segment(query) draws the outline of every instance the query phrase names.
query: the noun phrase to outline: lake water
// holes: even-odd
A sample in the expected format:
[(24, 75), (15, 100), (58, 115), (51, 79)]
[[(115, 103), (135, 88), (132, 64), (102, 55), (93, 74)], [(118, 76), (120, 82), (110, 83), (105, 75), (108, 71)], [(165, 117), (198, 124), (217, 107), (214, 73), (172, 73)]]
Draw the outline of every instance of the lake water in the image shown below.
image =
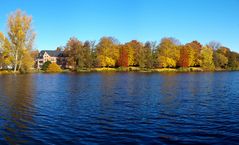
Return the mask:
[(40, 74), (18, 75), (0, 75), (0, 144), (24, 144), (28, 145), (45, 144), (156, 144), (195, 144), (199, 143), (208, 144), (235, 144), (239, 143), (239, 72), (221, 72), (219, 73), (109, 73), (61, 74)]

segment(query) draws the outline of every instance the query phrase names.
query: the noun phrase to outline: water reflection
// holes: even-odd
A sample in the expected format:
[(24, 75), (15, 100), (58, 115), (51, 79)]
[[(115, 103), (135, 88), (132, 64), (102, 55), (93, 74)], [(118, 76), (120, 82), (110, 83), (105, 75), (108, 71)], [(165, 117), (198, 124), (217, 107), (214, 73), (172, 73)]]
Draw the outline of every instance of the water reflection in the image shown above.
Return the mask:
[(2, 119), (6, 119), (8, 120), (1, 125), (2, 130), (6, 130), (2, 133), (3, 137), (8, 143), (13, 144), (19, 144), (24, 143), (27, 141), (23, 138), (31, 134), (31, 124), (34, 123), (34, 107), (35, 83), (33, 78), (29, 75), (5, 75), (7, 76), (2, 76), (0, 77), (1, 81), (0, 85), (0, 94), (1, 98), (6, 99), (0, 102), (4, 101), (6, 103), (0, 103), (5, 107), (1, 107), (1, 115), (0, 118)]
[(180, 143), (184, 144), (203, 143), (201, 144), (209, 143), (214, 144), (221, 143), (230, 144), (237, 143), (238, 139), (239, 126), (238, 122), (239, 118), (239, 92), (238, 88), (239, 82), (239, 73), (168, 73), (164, 74), (152, 73), (104, 73), (58, 74), (10, 75), (0, 76), (0, 144), (80, 144), (94, 144), (98, 143), (105, 144), (161, 144)]

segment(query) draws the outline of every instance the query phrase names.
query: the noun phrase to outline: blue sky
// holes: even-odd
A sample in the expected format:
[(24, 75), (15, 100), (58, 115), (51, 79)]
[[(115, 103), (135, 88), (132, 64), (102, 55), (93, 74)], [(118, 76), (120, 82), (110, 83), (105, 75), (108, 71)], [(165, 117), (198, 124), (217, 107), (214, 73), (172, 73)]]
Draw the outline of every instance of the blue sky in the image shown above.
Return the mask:
[(209, 41), (216, 40), (235, 51), (239, 52), (239, 0), (37, 0), (0, 0), (0, 31), (6, 32), (7, 27), (6, 24), (8, 15), (17, 9), (20, 9), (26, 12), (33, 17), (33, 25), (37, 35), (36, 43), (35, 47), (40, 50), (47, 49), (56, 49), (57, 46), (64, 46), (69, 38), (74, 36), (83, 41), (86, 40), (98, 40), (103, 36), (113, 36), (123, 43), (135, 39), (144, 42), (148, 40), (157, 41), (164, 37), (174, 37), (185, 43), (195, 40), (197, 40), (204, 44), (208, 43)]

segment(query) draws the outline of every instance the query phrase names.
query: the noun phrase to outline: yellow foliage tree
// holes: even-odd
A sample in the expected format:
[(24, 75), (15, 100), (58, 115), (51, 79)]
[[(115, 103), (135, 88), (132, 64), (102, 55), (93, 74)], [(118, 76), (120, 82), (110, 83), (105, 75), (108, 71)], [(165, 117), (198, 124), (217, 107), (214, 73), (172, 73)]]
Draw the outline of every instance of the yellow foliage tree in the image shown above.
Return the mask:
[(161, 67), (176, 67), (177, 63), (178, 63), (180, 56), (180, 47), (173, 41), (176, 41), (176, 39), (168, 38), (163, 38), (157, 49), (158, 66)]
[(215, 69), (215, 66), (213, 60), (213, 49), (209, 47), (206, 46), (202, 48), (201, 53), (202, 62), (201, 63), (201, 67), (202, 67), (207, 70), (211, 70)]
[(10, 50), (10, 46), (11, 48), (9, 40), (5, 37), (3, 33), (0, 32), (0, 54), (1, 52), (0, 57), (0, 68), (5, 68), (10, 65), (13, 59), (10, 53), (11, 52)]
[(106, 57), (106, 66), (110, 67), (114, 67), (116, 63), (117, 62), (113, 59), (109, 57)]
[(58, 65), (55, 63), (51, 63), (48, 67), (46, 71), (46, 72), (51, 73), (58, 73), (62, 72), (62, 70), (59, 65)]
[(116, 61), (115, 60), (109, 57), (102, 55), (101, 54), (98, 58), (100, 59), (99, 65), (102, 67), (114, 67), (116, 63)]
[(134, 58), (135, 60), (134, 55), (135, 51), (134, 50), (132, 47), (128, 47), (128, 62), (129, 66), (133, 66), (134, 64)]
[(176, 67), (176, 61), (174, 59), (167, 57), (163, 56), (159, 56), (158, 58), (159, 66), (163, 68), (172, 68)]
[(33, 69), (34, 61), (34, 60), (31, 55), (27, 50), (25, 53), (24, 51), (22, 62), (22, 67), (20, 69), (21, 74), (22, 73), (26, 73), (31, 71)]
[(34, 40), (35, 38), (35, 34), (31, 28), (32, 17), (28, 16), (20, 10), (17, 10), (17, 11), (9, 16), (8, 21), (8, 27), (9, 29), (8, 34), (10, 39), (11, 45), (11, 53), (13, 56), (14, 62), (13, 60), (14, 72), (21, 69), (24, 55), (24, 52), (25, 54), (27, 49), (28, 51), (28, 52), (32, 49)]
[(119, 57), (119, 46), (117, 40), (111, 37), (102, 37), (100, 41), (96, 48), (97, 54), (98, 65), (101, 67), (115, 67), (116, 65), (116, 63)]

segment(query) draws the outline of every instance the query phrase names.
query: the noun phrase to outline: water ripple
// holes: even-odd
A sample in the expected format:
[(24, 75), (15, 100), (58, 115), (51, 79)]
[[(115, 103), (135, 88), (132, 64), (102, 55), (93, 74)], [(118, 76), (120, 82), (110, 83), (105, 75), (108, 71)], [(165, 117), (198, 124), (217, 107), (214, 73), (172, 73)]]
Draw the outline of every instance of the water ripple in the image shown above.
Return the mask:
[(238, 87), (239, 82), (239, 72), (224, 72), (222, 73), (163, 74), (125, 73), (103, 73), (73, 74), (61, 74), (57, 75), (45, 74), (22, 75), (12, 76), (10, 75), (0, 76), (0, 144), (24, 144), (28, 145), (35, 144), (101, 144), (237, 144), (239, 141), (239, 92)]

